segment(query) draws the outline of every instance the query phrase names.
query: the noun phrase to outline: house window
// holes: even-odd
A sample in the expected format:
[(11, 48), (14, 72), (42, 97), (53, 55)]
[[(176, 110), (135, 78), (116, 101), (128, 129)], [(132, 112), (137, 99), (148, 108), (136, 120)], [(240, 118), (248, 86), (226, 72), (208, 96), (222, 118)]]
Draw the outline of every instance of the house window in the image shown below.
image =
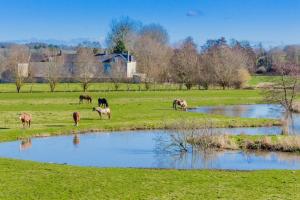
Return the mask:
[(104, 74), (108, 75), (111, 74), (111, 67), (110, 63), (104, 63)]

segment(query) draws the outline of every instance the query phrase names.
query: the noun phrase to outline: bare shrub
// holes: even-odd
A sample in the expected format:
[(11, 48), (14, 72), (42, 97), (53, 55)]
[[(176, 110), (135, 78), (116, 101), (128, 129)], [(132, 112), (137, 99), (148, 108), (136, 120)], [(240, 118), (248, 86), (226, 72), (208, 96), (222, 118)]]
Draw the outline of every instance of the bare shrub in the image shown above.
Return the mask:
[(300, 137), (298, 136), (287, 136), (289, 137), (284, 137), (278, 140), (276, 144), (275, 142), (275, 146), (277, 151), (290, 152), (300, 151)]
[(249, 73), (247, 69), (243, 68), (241, 69), (239, 69), (237, 75), (236, 79), (233, 84), (235, 88), (239, 89), (245, 87), (247, 82), (251, 79), (250, 73)]
[(194, 145), (199, 149), (203, 150), (212, 149), (237, 149), (236, 145), (235, 144), (230, 138), (228, 135), (222, 134), (218, 134), (212, 130), (207, 131), (201, 131), (199, 135), (199, 133), (193, 138), (189, 142), (193, 145)]
[(200, 128), (198, 124), (194, 122), (189, 122), (184, 120), (179, 122), (172, 125), (172, 128), (176, 130), (171, 134), (171, 142), (170, 147), (177, 148), (181, 151), (188, 151), (188, 149), (198, 150), (205, 151), (219, 149), (237, 149), (236, 143), (230, 139), (229, 135), (221, 134), (211, 127), (213, 127), (212, 122), (208, 122)]
[[(247, 57), (243, 53), (236, 49), (233, 49), (226, 45), (218, 46), (210, 48), (205, 54), (206, 61), (209, 68), (213, 69), (213, 74), (210, 74), (218, 85), (225, 89), (236, 85), (239, 87), (247, 81), (248, 75), (246, 74), (247, 68)], [(243, 73), (243, 77), (238, 76), (239, 73)]]

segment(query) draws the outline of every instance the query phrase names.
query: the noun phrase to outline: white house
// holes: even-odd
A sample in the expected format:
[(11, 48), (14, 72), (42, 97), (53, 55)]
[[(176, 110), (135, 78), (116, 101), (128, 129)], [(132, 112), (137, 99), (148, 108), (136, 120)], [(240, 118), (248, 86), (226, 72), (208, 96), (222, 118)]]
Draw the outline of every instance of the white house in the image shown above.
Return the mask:
[(133, 76), (136, 72), (136, 62), (133, 56), (129, 54), (118, 54), (114, 53), (116, 54), (100, 54), (96, 55), (98, 60), (102, 63), (103, 67), (104, 75), (119, 78), (117, 77), (126, 78), (132, 78)]

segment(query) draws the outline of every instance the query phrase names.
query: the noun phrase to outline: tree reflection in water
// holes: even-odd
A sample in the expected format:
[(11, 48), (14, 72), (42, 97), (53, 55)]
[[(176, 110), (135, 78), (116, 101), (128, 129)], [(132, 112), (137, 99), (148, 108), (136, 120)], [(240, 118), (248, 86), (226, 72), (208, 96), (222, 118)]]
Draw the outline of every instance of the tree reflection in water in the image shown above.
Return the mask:
[(193, 130), (187, 130), (183, 132), (175, 131), (171, 133), (159, 134), (154, 138), (155, 142), (154, 153), (155, 151), (155, 158), (156, 162), (154, 165), (162, 167), (168, 166), (168, 168), (194, 169), (205, 168), (212, 168), (213, 164), (218, 157), (222, 156), (223, 152), (208, 148), (200, 148), (190, 144), (188, 141), (191, 137), (195, 137), (198, 134), (205, 134), (201, 128), (201, 132)]
[(298, 124), (299, 124), (300, 120), (300, 115), (298, 113), (286, 112), (285, 112), (282, 118), (282, 134), (285, 135), (292, 135), (299, 134), (300, 132), (300, 128)]

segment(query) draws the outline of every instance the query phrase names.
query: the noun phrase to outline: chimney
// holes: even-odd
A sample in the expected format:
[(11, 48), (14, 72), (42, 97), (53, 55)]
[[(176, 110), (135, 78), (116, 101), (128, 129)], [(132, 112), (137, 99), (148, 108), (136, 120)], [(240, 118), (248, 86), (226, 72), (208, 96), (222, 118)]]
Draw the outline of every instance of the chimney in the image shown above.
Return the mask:
[(130, 52), (128, 50), (127, 55), (127, 61), (130, 62), (131, 62), (130, 59)]

